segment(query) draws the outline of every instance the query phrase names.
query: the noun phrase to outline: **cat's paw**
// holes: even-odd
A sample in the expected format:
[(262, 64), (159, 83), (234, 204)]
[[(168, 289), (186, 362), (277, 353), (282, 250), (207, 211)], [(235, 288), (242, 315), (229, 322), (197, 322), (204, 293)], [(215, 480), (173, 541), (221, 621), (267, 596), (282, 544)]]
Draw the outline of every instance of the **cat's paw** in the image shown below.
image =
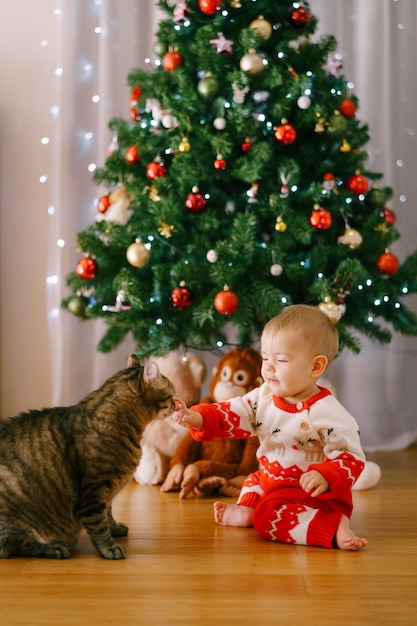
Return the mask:
[(118, 544), (114, 543), (113, 545), (104, 547), (98, 548), (97, 549), (101, 557), (111, 560), (120, 560), (126, 558), (126, 552), (124, 548)]
[(129, 530), (128, 526), (122, 523), (115, 523), (115, 524), (111, 526), (111, 533), (113, 537), (123, 537), (127, 535)]
[(59, 542), (51, 542), (44, 544), (42, 544), (38, 554), (36, 556), (47, 558), (66, 559), (71, 557), (71, 552), (67, 546)]

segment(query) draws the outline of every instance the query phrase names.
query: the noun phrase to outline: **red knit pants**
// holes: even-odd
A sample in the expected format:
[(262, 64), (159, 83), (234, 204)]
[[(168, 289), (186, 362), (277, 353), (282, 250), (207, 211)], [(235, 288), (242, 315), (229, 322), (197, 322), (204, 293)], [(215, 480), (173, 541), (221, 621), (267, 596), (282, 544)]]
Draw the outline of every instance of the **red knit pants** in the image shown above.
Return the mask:
[(267, 540), (295, 544), (318, 546), (329, 548), (334, 547), (333, 541), (341, 519), (342, 512), (337, 502), (328, 499), (312, 498), (299, 487), (289, 487), (275, 490), (265, 495), (258, 480), (259, 475), (257, 471), (246, 480), (238, 501), (239, 505), (247, 506), (254, 509), (253, 525), (257, 533)]

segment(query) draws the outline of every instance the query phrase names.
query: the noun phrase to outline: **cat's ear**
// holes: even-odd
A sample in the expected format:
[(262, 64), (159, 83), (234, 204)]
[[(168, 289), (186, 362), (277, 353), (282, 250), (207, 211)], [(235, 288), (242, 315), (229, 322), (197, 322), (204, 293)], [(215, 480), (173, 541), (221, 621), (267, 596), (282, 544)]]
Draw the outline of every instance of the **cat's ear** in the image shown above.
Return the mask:
[(155, 381), (159, 376), (160, 374), (159, 369), (156, 363), (154, 362), (149, 362), (145, 365), (144, 370), (144, 378), (147, 383), (151, 383)]
[(136, 366), (141, 364), (135, 354), (131, 354), (128, 358), (127, 364), (127, 368), (135, 367)]

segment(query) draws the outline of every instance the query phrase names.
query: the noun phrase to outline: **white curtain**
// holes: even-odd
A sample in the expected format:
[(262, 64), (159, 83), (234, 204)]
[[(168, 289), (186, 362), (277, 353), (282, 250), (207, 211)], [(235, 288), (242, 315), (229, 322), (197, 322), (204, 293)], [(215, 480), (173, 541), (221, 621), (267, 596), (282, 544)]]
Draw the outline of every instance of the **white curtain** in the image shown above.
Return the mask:
[(48, 306), (52, 381), (52, 404), (66, 404), (74, 402), (99, 385), (111, 374), (125, 366), (127, 356), (135, 349), (126, 342), (110, 355), (97, 353), (96, 346), (105, 328), (99, 320), (83, 324), (76, 318), (60, 310), (61, 299), (65, 294), (65, 275), (74, 270), (80, 255), (75, 252), (76, 233), (93, 222), (97, 213), (96, 202), (101, 190), (92, 182), (94, 167), (102, 167), (112, 138), (107, 126), (111, 117), (128, 117), (130, 90), (127, 85), (127, 73), (135, 67), (146, 67), (146, 59), (150, 58), (159, 16), (152, 0), (62, 0), (57, 15), (57, 27), (59, 34), (57, 52), (57, 67), (63, 70), (56, 78), (55, 125), (53, 138), (54, 150), (51, 192), (51, 212), (49, 228)]
[[(401, 239), (392, 248), (401, 261), (417, 247), (417, 178), (415, 173), (417, 160), (417, 116), (416, 109), (417, 87), (417, 3), (412, 0), (315, 0), (310, 5), (320, 19), (320, 32), (332, 32), (337, 38), (346, 77), (354, 83), (354, 91), (360, 99), (359, 117), (369, 124), (371, 139), (367, 147), (370, 155), (369, 166), (372, 170), (384, 173), (383, 183), (394, 188), (394, 198), (388, 204), (396, 213)], [(358, 419), (364, 444), (368, 450), (385, 449), (401, 449), (417, 439), (417, 339), (396, 334), (389, 346), (380, 346), (363, 339), (363, 348), (359, 355), (344, 354), (336, 360), (329, 374), (339, 398)], [(413, 295), (406, 302), (417, 312), (417, 298)]]
[[(73, 245), (78, 231), (92, 222), (96, 213), (94, 203), (99, 191), (92, 183), (91, 164), (102, 165), (111, 137), (106, 125), (112, 116), (127, 117), (129, 92), (126, 86), (126, 75), (131, 68), (145, 65), (145, 57), (152, 57), (153, 34), (160, 17), (152, 0), (61, 0), (62, 15), (57, 16), (56, 26), (59, 30), (56, 65), (63, 68), (62, 75), (55, 76), (56, 90), (51, 207), (49, 224), (48, 295), (48, 311), (54, 405), (73, 402), (102, 382), (106, 376), (123, 366), (131, 347), (128, 341), (110, 355), (100, 355), (95, 348), (103, 330), (100, 322), (82, 322), (59, 309), (60, 298), (66, 294), (64, 276), (73, 269), (78, 258)], [(417, 178), (415, 171), (417, 160), (416, 130), (417, 74), (417, 3), (413, 0), (310, 0), (310, 8), (319, 18), (319, 33), (333, 33), (338, 41), (345, 75), (354, 85), (353, 91), (360, 99), (359, 118), (370, 125), (369, 168), (384, 173), (383, 184), (392, 186), (396, 195), (389, 205), (395, 212), (402, 237), (393, 250), (401, 260), (417, 246)], [(355, 416), (360, 424), (364, 446), (369, 450), (402, 448), (415, 441), (417, 433), (417, 339), (395, 336), (390, 346), (371, 345), (364, 337), (361, 355), (342, 354), (332, 366), (327, 378), (335, 385), (337, 396)], [(97, 104), (92, 101), (94, 95), (101, 97)], [(417, 311), (416, 298), (409, 300)]]

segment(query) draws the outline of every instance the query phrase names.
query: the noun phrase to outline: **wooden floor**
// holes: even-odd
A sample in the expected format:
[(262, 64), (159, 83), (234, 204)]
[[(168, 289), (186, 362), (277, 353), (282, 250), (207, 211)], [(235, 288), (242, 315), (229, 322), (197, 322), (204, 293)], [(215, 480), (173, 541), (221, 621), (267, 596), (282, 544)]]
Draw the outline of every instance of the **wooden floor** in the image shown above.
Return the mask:
[(255, 625), (360, 626), (364, 625), (415, 626), (417, 622), (417, 446), (406, 451), (368, 455), (382, 466), (382, 479), (375, 489), (365, 492), (355, 492), (355, 509), (352, 521), (353, 528), (369, 540), (369, 546), (358, 553), (270, 543), (257, 536), (253, 530), (219, 527), (213, 522), (211, 498), (180, 501), (177, 493), (160, 493), (159, 487), (144, 487), (132, 482), (114, 502), (115, 518), (130, 525), (129, 537), (122, 540), (129, 554), (125, 561), (106, 561), (97, 556), (87, 536), (82, 535), (73, 558), (62, 561), (19, 558), (0, 561), (0, 626), (132, 625), (147, 626), (202, 626)]

